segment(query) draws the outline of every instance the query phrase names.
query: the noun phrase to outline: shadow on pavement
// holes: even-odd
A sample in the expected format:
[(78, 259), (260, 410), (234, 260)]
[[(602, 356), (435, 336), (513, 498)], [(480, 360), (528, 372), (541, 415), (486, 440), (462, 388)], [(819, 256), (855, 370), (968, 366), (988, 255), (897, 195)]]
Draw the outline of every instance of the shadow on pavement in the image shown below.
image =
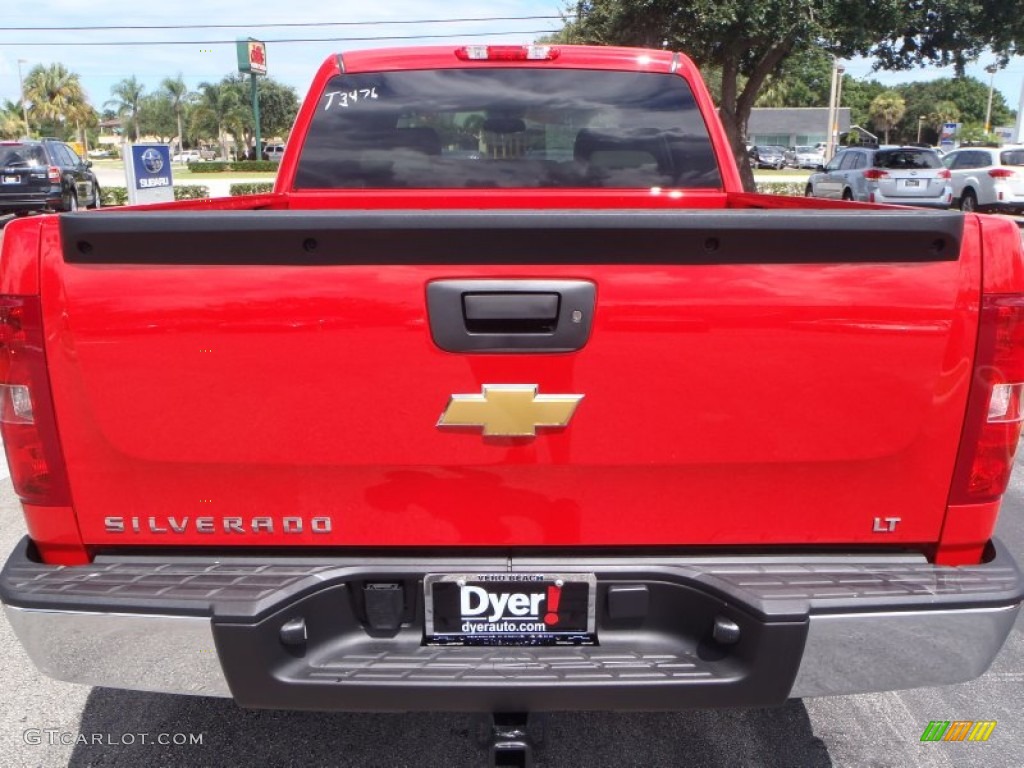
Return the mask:
[[(79, 731), (88, 738), (101, 733), (104, 744), (76, 745), (69, 766), (158, 766), (233, 765), (398, 767), (403, 766), (451, 768), (486, 766), (486, 754), (478, 742), (478, 720), (466, 714), (340, 714), (243, 710), (229, 700), (149, 694), (95, 688), (87, 699)], [(807, 711), (798, 700), (776, 709), (738, 710), (696, 710), (679, 713), (557, 713), (549, 716), (544, 743), (536, 756), (539, 767), (572, 766), (674, 766), (794, 766), (821, 768), (833, 765), (823, 741), (814, 736)], [(202, 744), (173, 746), (156, 744), (160, 734), (202, 734)]]

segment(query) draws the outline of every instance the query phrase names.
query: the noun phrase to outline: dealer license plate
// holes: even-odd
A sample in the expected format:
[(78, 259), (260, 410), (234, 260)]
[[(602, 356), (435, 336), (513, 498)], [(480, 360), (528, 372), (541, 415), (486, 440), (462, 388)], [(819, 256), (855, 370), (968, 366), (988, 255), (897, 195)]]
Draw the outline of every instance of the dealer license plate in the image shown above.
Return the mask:
[(591, 574), (534, 574), (487, 573), (483, 574), (431, 574), (424, 578), (426, 638), (428, 643), (475, 645), (528, 645), (591, 644), (596, 642), (595, 614), (596, 594), (596, 577)]
[(3, 175), (0, 183), (5, 184), (20, 184), (20, 177), (17, 175)]

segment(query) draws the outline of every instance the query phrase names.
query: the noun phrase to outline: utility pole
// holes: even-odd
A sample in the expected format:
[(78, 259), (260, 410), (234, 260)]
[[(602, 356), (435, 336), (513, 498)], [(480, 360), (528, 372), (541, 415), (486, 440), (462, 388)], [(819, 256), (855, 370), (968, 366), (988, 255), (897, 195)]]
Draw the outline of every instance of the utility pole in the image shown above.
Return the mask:
[(21, 58), (17, 59), (18, 69), (21, 103), (26, 130), (26, 135), (31, 136), (31, 130), (28, 117), (26, 102), (24, 85), (21, 65), (29, 62)]
[(926, 116), (919, 116), (918, 120), (917, 133), (917, 143), (920, 144), (921, 142), (922, 129), (923, 123), (926, 119)]

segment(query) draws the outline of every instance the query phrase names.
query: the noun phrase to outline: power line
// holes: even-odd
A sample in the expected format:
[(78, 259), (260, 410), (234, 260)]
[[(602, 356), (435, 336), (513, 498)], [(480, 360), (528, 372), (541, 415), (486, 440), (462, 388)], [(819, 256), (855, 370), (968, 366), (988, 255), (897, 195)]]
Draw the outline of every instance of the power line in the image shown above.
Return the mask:
[[(517, 34), (524, 35), (546, 34), (558, 31), (551, 29), (541, 30), (516, 30), (470, 33), (428, 35), (391, 35), (319, 38), (297, 38), (265, 39), (260, 42), (278, 44), (332, 42), (350, 42), (396, 40), (442, 39), (496, 36)], [(237, 39), (222, 40), (160, 41), (156, 40), (136, 41), (84, 41), (16, 42), (8, 45), (27, 46), (60, 46), (64, 47), (103, 46), (170, 45), (198, 45), (237, 44)]]
[(312, 22), (305, 23), (291, 22), (252, 24), (205, 24), (183, 25), (122, 25), (43, 27), (0, 27), (0, 32), (13, 31), (29, 32), (36, 31), (100, 31), (123, 30), (172, 30), (254, 28), (272, 28), (359, 26), (459, 23), (532, 20), (547, 20), (562, 19), (561, 15), (533, 15), (529, 16), (504, 16), (465, 18), (370, 21)]

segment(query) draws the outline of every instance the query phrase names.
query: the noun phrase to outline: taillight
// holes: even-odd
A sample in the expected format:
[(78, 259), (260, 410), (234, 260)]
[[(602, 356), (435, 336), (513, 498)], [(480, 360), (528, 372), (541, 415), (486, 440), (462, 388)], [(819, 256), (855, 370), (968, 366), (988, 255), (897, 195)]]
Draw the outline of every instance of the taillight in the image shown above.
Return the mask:
[(874, 168), (871, 168), (864, 171), (863, 174), (866, 179), (876, 180), (881, 179), (889, 178), (889, 175), (886, 171)]
[(43, 506), (66, 506), (70, 504), (65, 468), (59, 446), (44, 353), (40, 303), (37, 296), (0, 295), (0, 428), (15, 491), (25, 503)]
[(48, 166), (48, 178), (51, 183), (55, 184), (59, 184), (62, 178), (60, 168), (55, 166)]
[(995, 179), (1006, 179), (1015, 177), (1015, 172), (1011, 170), (1002, 168), (993, 168), (988, 171), (988, 175)]
[(550, 46), (535, 45), (503, 46), (471, 45), (454, 49), (456, 57), (462, 60), (516, 61), (533, 60), (554, 60), (561, 54), (559, 48)]
[(1013, 458), (1022, 430), (1022, 395), (1024, 391), (1024, 294), (986, 295), (983, 300), (977, 354), (965, 428), (961, 443), (950, 500), (950, 504), (973, 504), (997, 500), (1005, 492), (1013, 465)]
[(945, 168), (937, 172), (936, 177), (937, 179), (946, 180), (950, 180), (952, 177), (950, 170)]

